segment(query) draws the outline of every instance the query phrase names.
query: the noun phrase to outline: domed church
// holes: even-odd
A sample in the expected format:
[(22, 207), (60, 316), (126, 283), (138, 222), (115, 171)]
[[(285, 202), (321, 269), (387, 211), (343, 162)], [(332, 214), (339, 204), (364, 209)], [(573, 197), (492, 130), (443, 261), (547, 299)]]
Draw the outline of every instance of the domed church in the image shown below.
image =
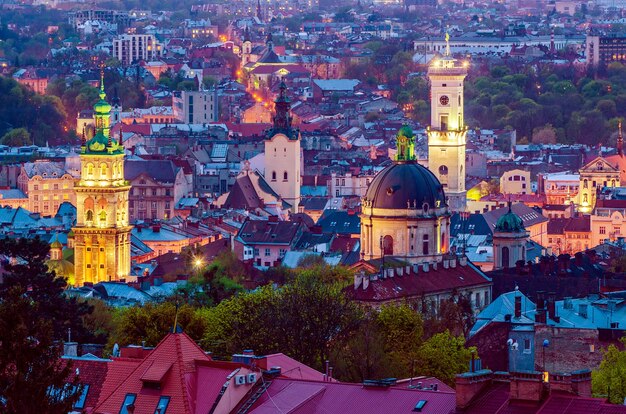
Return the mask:
[(415, 151), (415, 135), (409, 126), (403, 126), (397, 134), (397, 154), (393, 164), (378, 173), (372, 181), (362, 202), (361, 225), (361, 255), (364, 260), (377, 259), (387, 255), (402, 258), (410, 263), (438, 262), (442, 260), (442, 255), (448, 251), (450, 215), (442, 185), (432, 172), (416, 162)]

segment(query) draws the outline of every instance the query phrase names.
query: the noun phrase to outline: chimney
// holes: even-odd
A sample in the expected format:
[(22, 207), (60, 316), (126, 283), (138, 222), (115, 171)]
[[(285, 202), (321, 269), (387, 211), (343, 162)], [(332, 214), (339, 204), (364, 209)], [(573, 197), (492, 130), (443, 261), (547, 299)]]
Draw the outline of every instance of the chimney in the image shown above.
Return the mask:
[(467, 258), (468, 257), (464, 256), (459, 259), (459, 265), (462, 266), (466, 266), (467, 264)]
[(456, 268), (457, 261), (456, 257), (454, 257), (450, 259), (450, 268)]
[(400, 267), (396, 269), (397, 275), (398, 276), (403, 276), (404, 272), (404, 267)]
[(463, 410), (469, 406), (477, 395), (480, 395), (485, 388), (489, 387), (492, 381), (492, 372), (489, 370), (483, 370), (475, 372), (468, 372), (456, 375), (455, 381), (456, 399), (456, 406), (458, 410)]
[(448, 259), (444, 259), (443, 262), (443, 267), (444, 269), (448, 269), (449, 267), (450, 260)]
[(543, 310), (545, 307), (545, 292), (543, 291), (537, 291), (537, 299), (536, 304), (538, 311), (539, 309)]
[(152, 226), (152, 229), (154, 233), (159, 233), (161, 228), (160, 224), (156, 224)]
[(522, 311), (521, 308), (521, 296), (515, 296), (514, 309), (514, 314), (516, 318), (521, 318)]
[(411, 267), (410, 265), (406, 265), (405, 268), (405, 273), (408, 277), (410, 275), (411, 271)]
[(64, 342), (64, 351), (63, 356), (72, 357), (77, 357), (78, 355), (78, 343), (76, 342)]
[(424, 272), (429, 272), (429, 263), (425, 262), (427, 263), (423, 263), (422, 267)]
[(510, 399), (520, 401), (529, 401), (538, 402), (542, 400), (547, 391), (543, 382), (543, 375), (541, 372), (531, 371), (527, 371), (523, 372), (517, 372), (511, 373), (510, 392)]
[(556, 316), (556, 303), (555, 301), (556, 297), (556, 293), (552, 292), (551, 291), (548, 295), (547, 308), (548, 315), (547, 315), (549, 319), (555, 320)]
[(582, 397), (589, 398), (592, 396), (591, 387), (591, 371), (587, 369), (582, 370), (571, 372), (571, 391), (577, 395)]
[(417, 276), (419, 269), (419, 264), (415, 263), (412, 265), (413, 269), (413, 274), (414, 272)]

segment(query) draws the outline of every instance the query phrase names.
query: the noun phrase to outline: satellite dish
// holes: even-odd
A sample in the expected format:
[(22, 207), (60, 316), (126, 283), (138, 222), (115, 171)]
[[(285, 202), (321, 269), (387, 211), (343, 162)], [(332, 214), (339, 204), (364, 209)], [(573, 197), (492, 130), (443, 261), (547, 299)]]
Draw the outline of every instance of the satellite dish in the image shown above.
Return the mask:
[(119, 345), (116, 342), (113, 347), (112, 356), (117, 357), (119, 357), (120, 353)]

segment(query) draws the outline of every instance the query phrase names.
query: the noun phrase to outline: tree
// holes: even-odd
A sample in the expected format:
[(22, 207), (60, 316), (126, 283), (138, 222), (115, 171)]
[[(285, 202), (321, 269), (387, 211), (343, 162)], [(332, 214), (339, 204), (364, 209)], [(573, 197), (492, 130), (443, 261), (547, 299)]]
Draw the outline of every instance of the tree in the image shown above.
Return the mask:
[[(626, 351), (620, 351), (617, 346), (611, 344), (603, 353), (603, 358), (598, 368), (592, 372), (592, 389), (595, 396), (607, 398), (609, 402), (616, 404), (622, 404), (626, 395)], [(622, 346), (626, 346), (626, 336), (620, 339)]]
[(419, 363), (416, 370), (422, 375), (426, 375), (433, 376), (443, 381), (449, 385), (453, 386), (456, 374), (464, 372), (468, 370), (471, 353), (476, 351), (475, 347), (465, 348), (465, 339), (461, 336), (454, 336), (448, 331), (435, 335), (426, 341), (419, 349)]
[(15, 147), (30, 145), (32, 144), (31, 138), (30, 134), (26, 128), (16, 128), (6, 133), (0, 140), (0, 142), (4, 145)]
[(556, 144), (557, 140), (556, 130), (551, 124), (547, 124), (542, 127), (538, 127), (533, 130), (532, 137), (532, 142), (538, 144)]
[(81, 317), (89, 311), (88, 306), (64, 295), (66, 281), (48, 270), (46, 260), (49, 249), (48, 244), (37, 239), (1, 239), (0, 244), (0, 254), (12, 260), (3, 267), (6, 271), (3, 282), (0, 286), (0, 358), (0, 394), (3, 398), (0, 404), (0, 410), (4, 413), (68, 413), (80, 394), (79, 379), (73, 372), (71, 364), (60, 360), (61, 350), (55, 342), (64, 337), (68, 328), (77, 333), (82, 332)]
[(193, 307), (185, 304), (180, 306), (171, 302), (158, 303), (160, 304), (148, 303), (144, 305), (120, 309), (114, 314), (114, 328), (109, 338), (107, 349), (111, 349), (115, 343), (121, 345), (140, 344), (144, 342), (149, 346), (155, 346), (174, 328), (174, 320), (192, 338), (197, 341), (201, 339), (206, 329), (205, 321), (196, 311)]

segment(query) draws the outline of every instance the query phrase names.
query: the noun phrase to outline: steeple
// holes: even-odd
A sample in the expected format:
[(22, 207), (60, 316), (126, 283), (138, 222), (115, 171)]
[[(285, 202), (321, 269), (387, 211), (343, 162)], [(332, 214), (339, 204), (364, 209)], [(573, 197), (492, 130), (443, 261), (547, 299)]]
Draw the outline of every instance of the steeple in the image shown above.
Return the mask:
[(247, 25), (244, 30), (243, 38), (243, 42), (249, 42), (251, 41), (249, 28)]
[(416, 160), (415, 153), (415, 138), (414, 134), (412, 130), (409, 126), (405, 125), (399, 129), (396, 138), (397, 151), (396, 158), (396, 162), (413, 162)]
[(95, 130), (95, 134), (91, 139), (84, 143), (84, 150), (88, 152), (106, 152), (110, 153), (117, 152), (123, 152), (122, 148), (117, 143), (110, 135), (110, 120), (112, 107), (106, 100), (106, 95), (104, 87), (104, 66), (101, 66), (100, 77), (100, 91), (99, 95), (100, 99), (94, 106)]
[(291, 139), (298, 139), (298, 133), (292, 127), (292, 117), (290, 114), (291, 103), (287, 93), (287, 86), (282, 79), (279, 88), (279, 94), (275, 102), (275, 114), (273, 118), (273, 127), (268, 132), (268, 138), (269, 138), (278, 133), (282, 133)]
[(262, 11), (261, 7), (260, 0), (257, 0), (256, 17), (261, 21), (263, 20)]
[(272, 51), (273, 49), (273, 36), (271, 32), (269, 32), (266, 39), (266, 44), (268, 51)]
[(623, 156), (623, 143), (622, 126), (621, 119), (618, 124), (618, 130), (617, 145), (617, 149), (618, 155)]

